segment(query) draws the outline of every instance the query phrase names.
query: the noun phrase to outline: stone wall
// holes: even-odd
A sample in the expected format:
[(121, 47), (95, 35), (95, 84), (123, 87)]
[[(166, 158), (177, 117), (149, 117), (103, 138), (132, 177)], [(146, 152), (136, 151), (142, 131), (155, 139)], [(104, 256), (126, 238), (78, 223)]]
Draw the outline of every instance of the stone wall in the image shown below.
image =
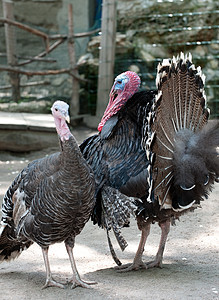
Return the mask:
[[(155, 88), (155, 83), (156, 67), (160, 59), (169, 58), (180, 53), (180, 51), (192, 53), (195, 64), (201, 66), (206, 77), (206, 90), (209, 102), (219, 99), (219, 64), (218, 60), (219, 54), (219, 2), (211, 0), (205, 1), (201, 0), (167, 1), (131, 0), (119, 0), (117, 7), (117, 27), (116, 50), (115, 76), (128, 69), (133, 70), (139, 73), (142, 79), (142, 86), (146, 88)], [(93, 56), (89, 58), (88, 64), (92, 70), (97, 62), (98, 56), (99, 37), (94, 37), (88, 45), (88, 52)], [(218, 104), (213, 101), (210, 105), (215, 114), (219, 114)]]

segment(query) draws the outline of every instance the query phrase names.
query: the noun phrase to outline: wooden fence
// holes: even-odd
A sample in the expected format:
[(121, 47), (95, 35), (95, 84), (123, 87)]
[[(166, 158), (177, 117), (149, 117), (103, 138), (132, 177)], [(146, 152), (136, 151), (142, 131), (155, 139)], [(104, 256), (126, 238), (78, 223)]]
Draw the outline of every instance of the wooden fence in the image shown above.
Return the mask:
[[(77, 115), (79, 111), (79, 82), (87, 80), (79, 76), (78, 71), (79, 64), (77, 63), (75, 53), (75, 39), (90, 36), (100, 31), (100, 28), (87, 32), (75, 34), (73, 24), (73, 8), (72, 4), (69, 4), (68, 15), (68, 35), (63, 35), (59, 34), (53, 35), (49, 35), (39, 30), (18, 22), (14, 19), (13, 6), (13, 2), (11, 1), (3, 0), (3, 11), (4, 17), (0, 19), (0, 23), (4, 23), (5, 29), (6, 43), (7, 59), (8, 65), (0, 65), (0, 71), (5, 71), (9, 72), (10, 78), (10, 86), (2, 86), (1, 89), (5, 89), (12, 88), (12, 99), (17, 102), (20, 98), (20, 88), (22, 87), (45, 84), (48, 82), (44, 81), (33, 82), (23, 85), (20, 84), (20, 75), (23, 74), (28, 76), (39, 75), (56, 75), (66, 73), (70, 75), (72, 79), (72, 95), (70, 103), (70, 112), (72, 116)], [(19, 63), (18, 56), (16, 50), (16, 40), (15, 27), (19, 27), (21, 29), (29, 32), (42, 38), (45, 44), (45, 50), (37, 55), (29, 58)], [(22, 66), (37, 61), (42, 61), (51, 62), (55, 61), (45, 57), (52, 51), (66, 41), (68, 44), (69, 64), (69, 68), (40, 70), (28, 70)]]

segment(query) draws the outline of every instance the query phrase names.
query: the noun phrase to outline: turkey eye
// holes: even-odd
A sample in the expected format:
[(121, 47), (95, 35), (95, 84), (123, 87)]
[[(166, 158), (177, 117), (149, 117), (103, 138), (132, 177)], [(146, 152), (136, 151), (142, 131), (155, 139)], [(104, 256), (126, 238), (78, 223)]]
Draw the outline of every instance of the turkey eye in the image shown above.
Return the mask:
[(56, 109), (55, 107), (55, 111), (58, 111), (57, 107)]
[(121, 84), (123, 82), (121, 81), (117, 81), (118, 84)]

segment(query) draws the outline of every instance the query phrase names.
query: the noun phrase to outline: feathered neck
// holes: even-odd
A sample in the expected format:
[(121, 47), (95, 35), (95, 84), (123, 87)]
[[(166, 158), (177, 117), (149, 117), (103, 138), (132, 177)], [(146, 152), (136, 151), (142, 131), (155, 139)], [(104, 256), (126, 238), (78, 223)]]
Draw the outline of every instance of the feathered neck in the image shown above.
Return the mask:
[(72, 135), (69, 129), (68, 125), (67, 125), (65, 120), (57, 117), (54, 117), (54, 120), (57, 132), (62, 142), (65, 142), (63, 141), (69, 140), (69, 139)]

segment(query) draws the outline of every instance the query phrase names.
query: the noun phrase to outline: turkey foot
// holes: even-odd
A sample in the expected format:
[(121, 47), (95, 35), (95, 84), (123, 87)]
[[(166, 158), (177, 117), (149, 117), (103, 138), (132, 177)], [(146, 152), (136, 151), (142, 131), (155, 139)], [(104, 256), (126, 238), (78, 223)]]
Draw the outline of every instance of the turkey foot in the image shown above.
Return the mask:
[(50, 277), (46, 279), (46, 281), (45, 285), (41, 288), (44, 289), (48, 287), (58, 287), (64, 289), (65, 287), (65, 285), (57, 282), (51, 277)]
[(68, 283), (72, 283), (71, 289), (73, 289), (77, 287), (78, 286), (85, 288), (91, 288), (90, 285), (93, 285), (98, 283), (96, 282), (91, 282), (82, 280), (80, 277), (76, 278), (73, 276), (69, 281), (68, 279)]
[(146, 265), (146, 269), (155, 268), (153, 267), (162, 268), (162, 258), (161, 260), (157, 258), (153, 261), (148, 262), (144, 265)]
[(142, 260), (137, 261), (137, 260), (135, 261), (134, 259), (133, 263), (124, 264), (120, 266), (116, 266), (115, 269), (118, 272), (122, 272), (120, 273), (124, 272), (135, 271), (141, 269), (145, 269), (147, 268), (145, 264), (145, 263), (142, 262)]

